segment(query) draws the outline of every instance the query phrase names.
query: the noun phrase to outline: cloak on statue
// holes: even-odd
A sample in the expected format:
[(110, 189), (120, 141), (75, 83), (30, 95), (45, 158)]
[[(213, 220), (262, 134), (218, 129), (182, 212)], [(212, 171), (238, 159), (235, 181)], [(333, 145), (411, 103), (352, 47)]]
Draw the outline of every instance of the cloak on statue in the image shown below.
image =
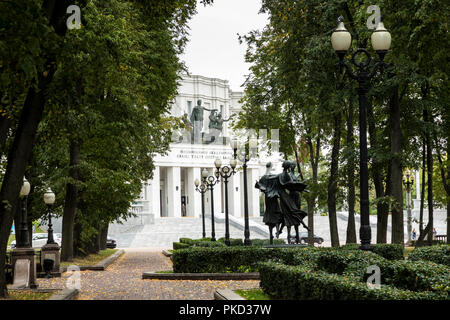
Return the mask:
[[(301, 225), (303, 218), (307, 216), (307, 213), (299, 208), (299, 201), (297, 201), (299, 193), (304, 191), (307, 185), (295, 179), (295, 181), (290, 173), (289, 165), (288, 167), (283, 164), (284, 169), (283, 173), (278, 175), (279, 190), (278, 194), (280, 199), (280, 204), (283, 215), (285, 225), (288, 227)], [(286, 191), (287, 189), (289, 193)]]
[(266, 225), (275, 225), (283, 222), (282, 213), (278, 201), (278, 175), (271, 174), (267, 174), (262, 176), (258, 182), (257, 181), (254, 187), (260, 189), (264, 193), (265, 197), (265, 204), (266, 206), (263, 221)]

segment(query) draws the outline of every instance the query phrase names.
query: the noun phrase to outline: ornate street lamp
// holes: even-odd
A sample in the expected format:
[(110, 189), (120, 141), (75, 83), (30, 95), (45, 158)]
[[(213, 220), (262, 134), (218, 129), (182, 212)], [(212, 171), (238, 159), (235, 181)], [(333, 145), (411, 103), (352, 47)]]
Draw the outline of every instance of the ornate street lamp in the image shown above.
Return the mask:
[[(230, 166), (222, 166), (221, 160), (218, 157), (215, 161), (216, 171), (216, 177), (217, 173), (223, 178), (225, 187), (225, 244), (230, 247), (229, 221), (228, 198), (228, 179), (237, 171), (235, 171), (237, 160), (235, 159), (230, 160)], [(217, 180), (219, 183), (219, 176)]]
[(211, 237), (211, 241), (216, 241), (215, 236), (215, 230), (214, 211), (214, 195), (213, 197), (214, 185), (218, 183), (217, 176), (217, 172), (216, 174), (216, 178), (213, 176), (208, 176), (208, 171), (205, 167), (202, 171), (202, 184), (206, 185), (207, 189), (211, 191), (211, 216), (212, 226)]
[(207, 186), (203, 183), (200, 184), (200, 181), (197, 179), (195, 179), (194, 183), (196, 188), (195, 190), (201, 193), (202, 209), (202, 235), (204, 239), (206, 237), (205, 222), (205, 212), (204, 199), (204, 195), (207, 191)]
[(51, 208), (53, 205), (55, 201), (55, 195), (52, 190), (48, 188), (43, 197), (44, 201), (47, 206), (48, 210), (48, 220), (49, 218), (48, 227), (48, 237), (47, 244), (53, 244), (55, 243), (53, 235), (53, 232), (51, 218)]
[[(331, 37), (332, 46), (339, 58), (339, 67), (341, 71), (344, 66), (350, 78), (357, 81), (359, 85), (358, 90), (360, 110), (359, 115), (360, 149), (360, 201), (361, 221), (360, 234), (361, 244), (360, 248), (364, 250), (371, 250), (371, 233), (369, 215), (369, 198), (368, 177), (367, 154), (367, 131), (366, 116), (367, 110), (367, 94), (369, 86), (369, 80), (376, 74), (379, 69), (382, 72), (387, 65), (383, 60), (385, 55), (390, 48), (391, 40), (391, 35), (384, 27), (382, 19), (377, 26), (376, 30), (372, 33), (371, 38), (372, 47), (379, 56), (379, 61), (370, 67), (371, 57), (369, 53), (366, 49), (358, 48), (352, 55), (350, 62), (358, 69), (357, 73), (353, 73), (350, 65), (345, 62), (344, 58), (351, 45), (351, 35), (346, 29), (343, 22), (344, 20), (341, 15), (338, 19), (338, 25)], [(360, 54), (364, 54), (367, 59), (365, 62), (356, 62), (355, 57)]]
[(403, 183), (405, 185), (406, 189), (406, 194), (407, 200), (406, 198), (407, 206), (407, 225), (408, 239), (408, 243), (411, 243), (412, 237), (411, 238), (412, 232), (412, 225), (411, 204), (411, 187), (414, 183), (414, 175), (411, 175), (409, 169), (407, 169), (404, 176)]
[(238, 143), (237, 139), (232, 139), (231, 144), (234, 154), (233, 158), (242, 162), (243, 171), (244, 193), (244, 245), (251, 245), (249, 226), (248, 198), (247, 173), (247, 162), (250, 161), (251, 157), (257, 155), (257, 139), (253, 137), (245, 144), (244, 150), (241, 149), (238, 155), (237, 149), (238, 151)]
[(20, 191), (21, 201), (21, 210), (22, 216), (20, 230), (20, 236), (18, 240), (17, 241), (16, 247), (19, 248), (30, 248), (31, 246), (27, 225), (27, 198), (30, 192), (31, 187), (30, 184), (24, 176), (22, 187)]

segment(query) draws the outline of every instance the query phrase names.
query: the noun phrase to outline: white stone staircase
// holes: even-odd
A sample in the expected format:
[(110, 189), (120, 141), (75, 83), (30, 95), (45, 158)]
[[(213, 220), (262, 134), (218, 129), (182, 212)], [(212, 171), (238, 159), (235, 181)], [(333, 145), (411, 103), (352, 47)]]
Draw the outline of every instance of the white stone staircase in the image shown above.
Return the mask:
[[(117, 224), (111, 224), (109, 228), (109, 232), (108, 236), (114, 238), (117, 242), (118, 247), (128, 248), (149, 247), (172, 248), (172, 243), (177, 241), (182, 237), (197, 239), (202, 237), (202, 222), (201, 218), (184, 217), (180, 218), (166, 217), (159, 219), (155, 219), (155, 224), (134, 225), (130, 225), (125, 222), (123, 225)], [(233, 218), (232, 222), (230, 218), (230, 237), (244, 239), (243, 224), (243, 218)], [(264, 230), (264, 226), (259, 226), (250, 220), (250, 238), (268, 239), (268, 232)], [(225, 236), (225, 227), (223, 215), (218, 214), (215, 218), (215, 237), (218, 239)], [(211, 219), (207, 216), (205, 220), (206, 237), (211, 237)], [(239, 221), (241, 221), (242, 226), (239, 226)]]

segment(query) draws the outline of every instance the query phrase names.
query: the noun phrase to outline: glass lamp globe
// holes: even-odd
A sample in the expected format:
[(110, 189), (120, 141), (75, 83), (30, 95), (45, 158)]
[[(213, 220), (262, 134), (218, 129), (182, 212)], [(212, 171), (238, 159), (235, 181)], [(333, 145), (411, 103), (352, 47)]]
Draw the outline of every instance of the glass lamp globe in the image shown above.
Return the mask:
[(200, 184), (199, 180), (197, 179), (195, 179), (194, 184), (197, 188)]
[(373, 48), (377, 53), (384, 52), (384, 53), (388, 51), (390, 47), (391, 43), (391, 35), (388, 31), (384, 26), (382, 19), (381, 19), (372, 35), (371, 36), (371, 43)]
[(238, 147), (238, 140), (235, 138), (233, 138), (230, 143), (232, 149), (237, 149)]
[(217, 169), (219, 169), (221, 167), (222, 163), (220, 159), (221, 158), (216, 158), (214, 163)]
[(49, 205), (53, 205), (55, 201), (55, 195), (51, 189), (49, 187), (46, 192), (45, 192), (43, 197), (44, 199), (45, 204)]
[(338, 53), (346, 53), (350, 47), (352, 38), (350, 32), (345, 28), (344, 23), (344, 19), (341, 15), (338, 19), (338, 25), (334, 32), (332, 33), (331, 37), (331, 41), (333, 49)]
[(27, 179), (24, 176), (23, 182), (22, 189), (21, 187), (20, 194), (22, 196), (28, 196), (30, 192), (31, 186)]
[(205, 167), (202, 171), (201, 176), (202, 174), (202, 178), (207, 178), (208, 176), (208, 171)]

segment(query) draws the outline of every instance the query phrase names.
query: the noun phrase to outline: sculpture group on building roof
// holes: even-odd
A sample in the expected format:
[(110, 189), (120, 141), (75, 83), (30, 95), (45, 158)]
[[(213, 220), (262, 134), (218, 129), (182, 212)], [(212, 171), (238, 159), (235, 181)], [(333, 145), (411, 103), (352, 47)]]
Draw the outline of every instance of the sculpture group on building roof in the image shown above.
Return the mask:
[(269, 227), (270, 237), (270, 244), (273, 244), (273, 228), (276, 228), (276, 236), (278, 239), (285, 225), (287, 228), (287, 238), (288, 244), (292, 244), (291, 233), (291, 227), (293, 226), (296, 232), (295, 241), (298, 245), (300, 241), (299, 234), (299, 225), (301, 224), (305, 229), (309, 230), (307, 226), (304, 224), (303, 220), (308, 214), (300, 208), (300, 193), (306, 191), (306, 184), (300, 182), (294, 171), (295, 169), (295, 163), (291, 161), (285, 160), (282, 165), (284, 171), (279, 174), (271, 174), (272, 168), (272, 162), (266, 163), (266, 173), (256, 182), (255, 187), (261, 190), (265, 196), (265, 211), (263, 221)]
[[(202, 100), (198, 99), (196, 105), (193, 109), (189, 117), (186, 112), (181, 118), (185, 128), (184, 132), (176, 134), (174, 138), (174, 142), (187, 142), (193, 144), (227, 143), (225, 141), (220, 141), (219, 138), (223, 132), (223, 123), (228, 121), (232, 118), (223, 119), (222, 113), (215, 109), (209, 109), (202, 106)], [(203, 127), (204, 113), (205, 110), (210, 112), (208, 129), (209, 127), (209, 133), (202, 132)]]

